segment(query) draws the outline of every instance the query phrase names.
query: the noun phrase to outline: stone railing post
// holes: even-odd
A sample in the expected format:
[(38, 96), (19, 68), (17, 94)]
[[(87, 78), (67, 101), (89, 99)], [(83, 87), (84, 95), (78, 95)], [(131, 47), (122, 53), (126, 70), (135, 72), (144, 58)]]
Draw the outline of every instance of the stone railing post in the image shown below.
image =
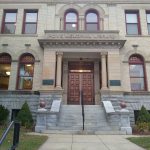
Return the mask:
[(129, 114), (130, 114), (129, 110), (125, 109), (127, 108), (122, 108), (120, 111), (120, 129), (121, 131), (125, 131), (127, 135), (128, 134), (132, 134), (132, 129), (130, 125), (130, 118)]
[(45, 129), (46, 131), (47, 126), (46, 128), (47, 124), (46, 126), (47, 122), (47, 109), (45, 109), (45, 105), (46, 105), (45, 101), (41, 100), (40, 103), (40, 107), (37, 111), (37, 116), (36, 121), (35, 132), (39, 132), (40, 133), (44, 131)]

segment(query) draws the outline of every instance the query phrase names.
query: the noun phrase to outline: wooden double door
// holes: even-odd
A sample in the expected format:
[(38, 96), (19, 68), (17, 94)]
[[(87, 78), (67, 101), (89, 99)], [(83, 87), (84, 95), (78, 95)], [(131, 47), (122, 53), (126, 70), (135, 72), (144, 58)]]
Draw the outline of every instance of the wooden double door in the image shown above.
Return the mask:
[[(94, 103), (94, 81), (93, 66), (94, 68), (93, 63), (85, 62), (80, 64), (80, 63), (75, 62), (68, 65), (71, 65), (69, 66), (68, 83), (68, 104), (72, 104), (79, 105), (81, 104), (81, 99), (83, 99), (84, 106), (85, 105), (93, 105)], [(74, 64), (75, 66), (72, 65)]]

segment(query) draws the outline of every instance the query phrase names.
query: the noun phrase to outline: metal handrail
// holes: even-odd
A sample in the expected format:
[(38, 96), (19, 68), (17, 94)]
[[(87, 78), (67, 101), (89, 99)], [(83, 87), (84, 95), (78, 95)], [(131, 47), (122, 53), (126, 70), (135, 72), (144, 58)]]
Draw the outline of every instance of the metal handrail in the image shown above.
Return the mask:
[(20, 129), (20, 124), (21, 123), (17, 122), (12, 121), (6, 130), (3, 134), (1, 139), (0, 140), (0, 147), (2, 144), (9, 132), (11, 127), (14, 125), (13, 141), (13, 143), (9, 150), (15, 150), (19, 143), (19, 139)]
[(14, 121), (12, 121), (6, 130), (3, 134), (0, 140), (0, 146), (1, 146), (7, 135), (14, 123)]
[(85, 118), (84, 107), (83, 94), (83, 91), (81, 91), (81, 99), (82, 111), (82, 115), (83, 127), (83, 131), (84, 129)]

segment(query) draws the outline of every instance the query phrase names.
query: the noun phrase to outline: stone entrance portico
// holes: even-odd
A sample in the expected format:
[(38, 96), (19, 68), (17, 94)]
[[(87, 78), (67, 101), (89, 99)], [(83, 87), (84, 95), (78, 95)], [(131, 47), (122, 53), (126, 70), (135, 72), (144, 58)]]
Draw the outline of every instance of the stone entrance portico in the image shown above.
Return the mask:
[(45, 31), (45, 36), (43, 39), (39, 39), (39, 45), (43, 48), (44, 52), (43, 73), (42, 81), (41, 92), (48, 91), (45, 93), (54, 91), (61, 92), (63, 99), (63, 103), (67, 105), (68, 84), (67, 86), (68, 78), (68, 62), (75, 61), (83, 61), (81, 62), (92, 61), (94, 64), (94, 94), (95, 104), (99, 104), (100, 96), (100, 91), (111, 90), (121, 91), (121, 84), (120, 69), (120, 65), (119, 50), (124, 46), (125, 40), (120, 39), (118, 31), (103, 31), (94, 33), (90, 33), (82, 31), (78, 32), (53, 31)]

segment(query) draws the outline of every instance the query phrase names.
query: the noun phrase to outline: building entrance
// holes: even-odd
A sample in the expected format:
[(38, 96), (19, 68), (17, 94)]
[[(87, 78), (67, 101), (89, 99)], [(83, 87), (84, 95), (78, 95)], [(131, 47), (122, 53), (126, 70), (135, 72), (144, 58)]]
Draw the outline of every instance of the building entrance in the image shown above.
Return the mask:
[[(68, 81), (68, 104), (73, 104), (80, 105), (81, 103), (81, 96), (83, 99), (83, 101), (85, 105), (93, 105), (94, 103), (94, 74), (93, 69), (94, 71), (94, 66), (93, 62), (69, 62), (69, 66)], [(80, 95), (83, 94), (83, 96)]]

